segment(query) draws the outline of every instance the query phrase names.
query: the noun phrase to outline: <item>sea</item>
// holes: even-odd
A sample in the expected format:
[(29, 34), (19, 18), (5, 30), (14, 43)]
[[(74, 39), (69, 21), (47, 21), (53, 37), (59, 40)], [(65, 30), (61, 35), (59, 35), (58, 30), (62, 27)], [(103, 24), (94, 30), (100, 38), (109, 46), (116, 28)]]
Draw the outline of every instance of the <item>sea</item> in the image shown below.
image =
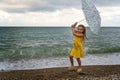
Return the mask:
[[(70, 27), (61, 26), (63, 27), (58, 26), (54, 27), (50, 26), (46, 27), (47, 26), (33, 27), (35, 26), (29, 27), (25, 27), (21, 26), (23, 27), (0, 27), (0, 70), (8, 70), (35, 69), (47, 68), (56, 67), (65, 67), (70, 65), (69, 58), (68, 56), (70, 51), (73, 46), (73, 36)], [(112, 26), (114, 27), (101, 27), (98, 33), (99, 34), (94, 34), (89, 28), (89, 27), (86, 28), (86, 32), (87, 38), (83, 43), (83, 47), (85, 56), (82, 60), (82, 65), (119, 65), (120, 63), (120, 27), (116, 27)], [(77, 65), (76, 61), (75, 60), (75, 65)]]

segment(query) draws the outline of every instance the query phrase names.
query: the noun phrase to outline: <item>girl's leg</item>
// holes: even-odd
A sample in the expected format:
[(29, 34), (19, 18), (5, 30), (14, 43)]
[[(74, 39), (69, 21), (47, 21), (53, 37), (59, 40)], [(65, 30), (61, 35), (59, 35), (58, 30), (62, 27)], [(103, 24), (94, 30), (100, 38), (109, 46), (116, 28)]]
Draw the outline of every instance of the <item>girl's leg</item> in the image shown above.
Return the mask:
[(78, 66), (81, 67), (81, 62), (80, 58), (76, 58), (77, 62), (78, 62)]
[(81, 66), (81, 62), (80, 58), (76, 58), (77, 62), (78, 62), (78, 66), (79, 66), (77, 70), (77, 72), (81, 72), (82, 70)]
[(74, 63), (73, 56), (70, 56), (69, 54), (69, 58), (70, 60), (71, 66), (74, 66)]

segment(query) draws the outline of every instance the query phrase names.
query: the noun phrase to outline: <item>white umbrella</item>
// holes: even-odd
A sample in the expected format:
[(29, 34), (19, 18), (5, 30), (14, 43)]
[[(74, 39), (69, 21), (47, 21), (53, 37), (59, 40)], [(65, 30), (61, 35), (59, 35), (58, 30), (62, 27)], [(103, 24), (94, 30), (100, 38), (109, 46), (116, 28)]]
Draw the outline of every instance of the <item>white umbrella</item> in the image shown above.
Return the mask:
[(101, 18), (98, 11), (95, 6), (92, 2), (92, 0), (81, 0), (82, 4), (82, 8), (86, 21), (87, 22), (89, 26), (91, 31), (96, 34), (97, 34), (101, 26)]

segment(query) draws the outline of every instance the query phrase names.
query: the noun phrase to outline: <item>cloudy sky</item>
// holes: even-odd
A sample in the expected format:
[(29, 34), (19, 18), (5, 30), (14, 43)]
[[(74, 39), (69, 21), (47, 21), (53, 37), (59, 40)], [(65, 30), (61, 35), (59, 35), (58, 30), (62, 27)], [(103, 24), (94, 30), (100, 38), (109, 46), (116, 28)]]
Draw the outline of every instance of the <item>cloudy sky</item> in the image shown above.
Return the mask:
[[(81, 9), (81, 0), (0, 0), (0, 26), (70, 26), (73, 22), (82, 20), (83, 18), (84, 20), (84, 15)], [(99, 10), (102, 21), (102, 26), (120, 26), (120, 0), (92, 0), (98, 10)], [(87, 25), (86, 21), (82, 21), (81, 23)]]

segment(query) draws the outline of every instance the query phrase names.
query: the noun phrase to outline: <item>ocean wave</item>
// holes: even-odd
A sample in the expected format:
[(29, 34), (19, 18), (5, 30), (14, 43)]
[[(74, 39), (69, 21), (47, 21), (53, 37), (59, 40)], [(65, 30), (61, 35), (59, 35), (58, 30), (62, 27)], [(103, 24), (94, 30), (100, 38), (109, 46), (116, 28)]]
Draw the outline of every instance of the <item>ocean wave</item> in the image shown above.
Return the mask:
[[(24, 47), (19, 47), (15, 49), (9, 49), (8, 48), (7, 53), (5, 51), (1, 52), (0, 53), (0, 61), (7, 60), (5, 59), (13, 60), (28, 59), (34, 59), (38, 58), (51, 57), (67, 56), (68, 56), (69, 53), (72, 47), (72, 44), (69, 44), (65, 45), (67, 44), (62, 45), (58, 44), (55, 44), (51, 46), (45, 44), (40, 44), (39, 46), (29, 47), (31, 46), (27, 47), (22, 46)], [(84, 47), (84, 50), (85, 54), (102, 54), (111, 53), (120, 52), (120, 47), (104, 48), (94, 48)]]
[(88, 48), (87, 53), (92, 54), (96, 53), (94, 54), (99, 53), (113, 53), (120, 52), (120, 47), (110, 47), (108, 48), (95, 48), (97, 49), (93, 48), (89, 49)]
[[(0, 31), (0, 61), (7, 60), (13, 60), (30, 59), (47, 57), (64, 56), (68, 56), (69, 52), (73, 45), (73, 37), (70, 28), (5, 28), (7, 29), (3, 28), (1, 29), (4, 30), (4, 33)], [(102, 54), (120, 52), (120, 28), (102, 28), (100, 34), (96, 35), (92, 34), (88, 28), (87, 29), (87, 35), (88, 39), (86, 42), (85, 40), (84, 49), (85, 54), (97, 54), (95, 53)]]

